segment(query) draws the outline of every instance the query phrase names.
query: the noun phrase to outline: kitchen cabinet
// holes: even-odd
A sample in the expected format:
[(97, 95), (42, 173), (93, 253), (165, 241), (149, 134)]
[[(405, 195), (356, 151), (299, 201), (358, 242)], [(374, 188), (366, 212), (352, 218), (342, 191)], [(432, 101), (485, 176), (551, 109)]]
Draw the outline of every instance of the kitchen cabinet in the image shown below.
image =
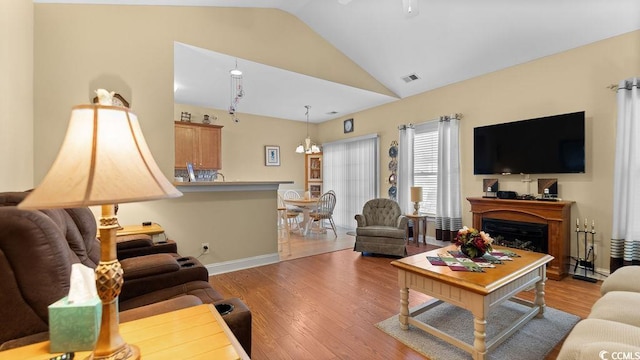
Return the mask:
[(191, 162), (196, 170), (218, 170), (222, 168), (221, 159), (221, 131), (223, 126), (176, 121), (174, 126), (175, 138), (175, 168), (180, 169), (186, 169), (186, 163)]
[(323, 191), (322, 187), (323, 179), (322, 154), (318, 153), (319, 154), (305, 154), (305, 190), (310, 192), (312, 198), (316, 198), (322, 195)]

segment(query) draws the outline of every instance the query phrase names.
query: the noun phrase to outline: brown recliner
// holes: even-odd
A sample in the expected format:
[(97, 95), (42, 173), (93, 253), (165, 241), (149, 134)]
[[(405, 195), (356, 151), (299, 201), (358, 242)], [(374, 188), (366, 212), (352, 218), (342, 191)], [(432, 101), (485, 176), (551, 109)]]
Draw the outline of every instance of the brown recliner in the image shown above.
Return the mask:
[[(71, 264), (80, 262), (94, 269), (99, 259), (99, 242), (96, 238), (96, 222), (89, 208), (42, 210), (44, 211), (21, 210), (14, 206), (24, 197), (24, 193), (0, 193), (0, 298), (0, 320), (4, 324), (0, 329), (0, 343), (21, 338), (48, 331), (48, 305), (68, 294)], [(188, 295), (194, 295), (199, 303), (232, 303), (237, 310), (223, 317), (246, 351), (250, 354), (251, 344), (251, 318), (249, 310), (239, 299), (225, 299), (209, 284), (207, 271), (196, 259), (168, 254), (156, 254), (126, 259), (121, 262), (125, 273), (125, 282), (119, 300), (119, 309), (128, 314), (129, 319), (139, 318), (150, 312), (142, 307)], [(171, 310), (171, 306), (155, 306), (155, 311), (162, 308)]]

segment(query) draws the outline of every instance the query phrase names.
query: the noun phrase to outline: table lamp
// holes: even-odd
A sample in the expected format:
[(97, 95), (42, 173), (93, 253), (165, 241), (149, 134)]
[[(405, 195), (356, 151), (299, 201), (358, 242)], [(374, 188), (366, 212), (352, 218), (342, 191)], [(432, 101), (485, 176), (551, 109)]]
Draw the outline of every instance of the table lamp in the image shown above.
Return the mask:
[(411, 202), (414, 202), (414, 210), (413, 215), (418, 215), (419, 211), (420, 203), (422, 200), (422, 192), (423, 188), (421, 187), (411, 187)]
[(116, 235), (118, 224), (114, 209), (114, 203), (136, 202), (177, 197), (182, 195), (165, 177), (154, 160), (144, 138), (136, 115), (123, 107), (111, 106), (110, 98), (100, 100), (100, 104), (74, 106), (72, 110), (66, 135), (57, 157), (44, 179), (17, 207), (24, 209), (68, 208), (101, 205), (102, 211), (98, 226), (101, 244), (101, 259), (95, 271), (98, 294), (102, 302), (102, 314), (100, 332), (93, 354), (93, 359), (140, 359), (139, 347), (125, 343), (119, 332), (118, 299), (123, 283), (123, 270), (117, 259), (116, 246)]

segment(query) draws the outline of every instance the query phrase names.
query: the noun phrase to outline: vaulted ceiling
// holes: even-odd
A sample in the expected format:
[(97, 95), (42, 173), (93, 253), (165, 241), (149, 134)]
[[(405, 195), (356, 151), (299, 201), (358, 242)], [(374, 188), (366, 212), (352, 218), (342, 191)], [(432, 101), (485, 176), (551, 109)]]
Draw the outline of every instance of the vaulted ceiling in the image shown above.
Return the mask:
[[(274, 8), (283, 10), (297, 17), (389, 90), (385, 95), (239, 59), (238, 65), (245, 73), (245, 86), (248, 96), (242, 100), (240, 112), (304, 121), (305, 107), (278, 107), (272, 105), (289, 101), (313, 106), (310, 112), (310, 122), (321, 122), (523, 63), (632, 31), (640, 29), (640, 0), (414, 0), (418, 4), (417, 15), (409, 17), (403, 12), (403, 0), (93, 0), (33, 0), (39, 2), (240, 7)], [(200, 71), (218, 69), (225, 80), (236, 59), (235, 54), (222, 54), (177, 43), (175, 47), (175, 79), (180, 88), (176, 92), (175, 102), (222, 109), (229, 107), (229, 84), (225, 83), (217, 88), (203, 82)], [(282, 91), (274, 92), (272, 87), (258, 84), (278, 84)], [(412, 75), (418, 80), (407, 82), (403, 78)]]

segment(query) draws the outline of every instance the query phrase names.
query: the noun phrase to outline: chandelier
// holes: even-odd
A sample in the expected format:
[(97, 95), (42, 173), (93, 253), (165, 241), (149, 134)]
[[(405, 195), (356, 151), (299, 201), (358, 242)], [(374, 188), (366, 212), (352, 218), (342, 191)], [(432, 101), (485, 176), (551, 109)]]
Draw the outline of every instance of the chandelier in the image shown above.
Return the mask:
[(229, 114), (233, 117), (235, 122), (239, 122), (235, 115), (239, 101), (244, 97), (243, 79), (243, 75), (242, 71), (238, 69), (237, 64), (237, 58), (236, 61), (236, 65), (234, 69), (230, 70), (230, 101)]
[(309, 124), (309, 113), (310, 105), (305, 105), (306, 111), (305, 116), (306, 114), (306, 124), (307, 122), (306, 137), (304, 143), (300, 143), (296, 149), (296, 153), (300, 153), (313, 154), (321, 152), (320, 148), (316, 144), (312, 142), (309, 136), (308, 130)]

